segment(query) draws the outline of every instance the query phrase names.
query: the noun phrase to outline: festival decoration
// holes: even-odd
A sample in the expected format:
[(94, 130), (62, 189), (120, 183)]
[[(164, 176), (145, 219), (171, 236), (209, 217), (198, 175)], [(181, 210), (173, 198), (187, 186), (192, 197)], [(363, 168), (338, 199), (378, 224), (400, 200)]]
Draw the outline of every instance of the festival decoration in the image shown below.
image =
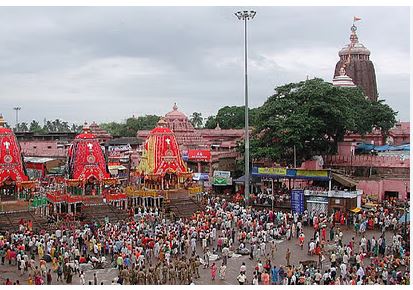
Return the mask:
[(28, 181), (29, 179), (25, 171), (20, 151), (20, 147), (12, 130), (4, 127), (5, 123), (6, 123), (0, 114), (0, 187), (7, 185), (16, 185), (18, 189), (24, 181)]
[(68, 162), (69, 170), (69, 179), (80, 180), (84, 183), (87, 181), (101, 183), (103, 179), (111, 177), (108, 171), (107, 171), (105, 158), (101, 147), (96, 137), (90, 131), (90, 130), (86, 123), (82, 133), (76, 136), (69, 150), (69, 158)]

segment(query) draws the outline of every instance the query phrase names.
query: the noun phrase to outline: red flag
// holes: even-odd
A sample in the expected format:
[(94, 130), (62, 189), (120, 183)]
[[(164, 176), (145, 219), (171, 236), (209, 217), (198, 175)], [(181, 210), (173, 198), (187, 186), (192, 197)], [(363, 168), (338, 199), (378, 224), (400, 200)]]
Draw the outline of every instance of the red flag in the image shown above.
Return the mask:
[(361, 20), (361, 18), (354, 16), (353, 20), (354, 18), (353, 22), (355, 22)]

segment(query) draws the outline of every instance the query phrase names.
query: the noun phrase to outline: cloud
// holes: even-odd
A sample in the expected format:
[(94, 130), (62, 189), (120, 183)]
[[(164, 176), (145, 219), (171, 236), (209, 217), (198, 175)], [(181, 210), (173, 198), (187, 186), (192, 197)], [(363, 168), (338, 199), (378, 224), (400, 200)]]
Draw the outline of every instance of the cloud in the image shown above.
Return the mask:
[[(244, 101), (243, 42), (243, 24), (232, 14), (240, 8), (230, 7), (0, 7), (0, 36), (2, 43), (0, 50), (0, 110), (8, 120), (14, 120), (13, 106), (22, 106), (21, 120), (52, 118), (63, 118), (71, 122), (121, 120), (131, 115), (154, 114), (162, 115), (171, 110), (173, 103), (177, 102), (181, 110), (189, 115), (196, 110), (206, 117), (216, 113), (219, 108), (226, 105), (242, 105)], [(371, 51), (371, 58), (375, 65), (380, 95), (399, 111), (399, 118), (409, 120), (409, 37), (409, 8), (403, 7), (256, 7), (257, 17), (248, 25), (250, 106), (261, 106), (273, 92), (275, 86), (303, 80), (306, 76), (322, 78), (331, 81), (339, 50), (348, 42), (352, 17), (357, 14), (363, 19), (358, 25), (359, 40)], [(382, 20), (393, 14), (391, 22)]]

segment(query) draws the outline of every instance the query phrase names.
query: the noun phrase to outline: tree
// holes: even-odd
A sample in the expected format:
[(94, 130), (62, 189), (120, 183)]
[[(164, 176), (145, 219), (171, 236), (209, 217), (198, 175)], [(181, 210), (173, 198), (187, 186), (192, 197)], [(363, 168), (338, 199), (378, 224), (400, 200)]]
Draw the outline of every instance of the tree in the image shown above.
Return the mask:
[(70, 128), (70, 131), (73, 132), (79, 133), (81, 132), (83, 127), (82, 125), (78, 125), (74, 123), (73, 123)]
[(337, 143), (343, 140), (347, 131), (363, 134), (369, 132), (375, 127), (383, 128), (385, 134), (395, 123), (395, 112), (388, 106), (380, 102), (367, 100), (359, 88), (348, 88), (336, 87), (320, 79), (313, 79), (297, 83), (293, 83), (275, 88), (275, 94), (268, 99), (259, 110), (259, 116), (256, 120), (256, 126), (251, 143), (251, 156), (256, 158), (269, 157), (274, 161), (292, 163), (294, 145), (296, 148), (297, 160), (306, 159), (314, 155), (336, 153)]
[(28, 124), (26, 122), (22, 122), (17, 124), (17, 128), (16, 128), (18, 132), (27, 132), (29, 131)]
[(206, 120), (204, 127), (204, 128), (208, 129), (212, 129), (216, 128), (217, 124), (216, 117), (214, 116), (209, 116)]
[(155, 115), (144, 115), (146, 116), (132, 117), (126, 119), (125, 123), (119, 123), (113, 122), (100, 124), (100, 127), (104, 129), (114, 136), (131, 137), (136, 136), (137, 131), (142, 130), (150, 130), (156, 127), (158, 121), (159, 121), (160, 117)]
[(32, 120), (29, 127), (29, 131), (35, 133), (44, 133), (44, 131), (42, 127), (40, 126), (39, 122), (35, 121), (37, 120)]
[(196, 128), (200, 128), (202, 126), (203, 122), (202, 114), (198, 112), (194, 112), (190, 117), (190, 121), (192, 125)]

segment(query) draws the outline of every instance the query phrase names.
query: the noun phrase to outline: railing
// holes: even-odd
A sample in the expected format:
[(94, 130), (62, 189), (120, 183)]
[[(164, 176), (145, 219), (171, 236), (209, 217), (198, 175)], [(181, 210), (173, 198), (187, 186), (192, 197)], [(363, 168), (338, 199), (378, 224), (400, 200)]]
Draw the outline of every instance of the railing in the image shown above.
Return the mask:
[(407, 168), (410, 166), (409, 153), (407, 152), (405, 156), (405, 160), (399, 157), (391, 156), (382, 156), (362, 155), (350, 156), (332, 155), (324, 156), (324, 163), (327, 165), (339, 165), (343, 166), (364, 167), (402, 167)]

